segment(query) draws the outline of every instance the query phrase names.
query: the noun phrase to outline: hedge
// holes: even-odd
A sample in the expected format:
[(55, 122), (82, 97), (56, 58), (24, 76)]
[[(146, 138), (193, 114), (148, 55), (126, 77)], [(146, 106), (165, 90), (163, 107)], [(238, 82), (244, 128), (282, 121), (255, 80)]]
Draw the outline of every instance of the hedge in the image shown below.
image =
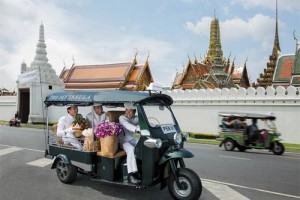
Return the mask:
[(216, 139), (217, 135), (204, 133), (187, 132), (186, 132), (188, 134), (189, 134), (190, 137), (196, 139)]

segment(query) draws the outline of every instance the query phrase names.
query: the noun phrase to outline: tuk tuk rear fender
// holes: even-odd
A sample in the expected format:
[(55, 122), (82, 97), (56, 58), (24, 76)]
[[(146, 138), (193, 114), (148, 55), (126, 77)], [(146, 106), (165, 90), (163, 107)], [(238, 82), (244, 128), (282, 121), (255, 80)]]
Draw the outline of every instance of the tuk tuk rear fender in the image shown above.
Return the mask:
[(56, 163), (59, 162), (57, 161), (61, 159), (62, 160), (67, 164), (70, 164), (71, 162), (69, 158), (64, 154), (61, 154), (57, 155), (57, 156), (54, 161), (51, 167), (51, 169), (57, 168), (56, 167)]
[(160, 165), (164, 164), (167, 161), (171, 159), (186, 158), (191, 158), (195, 156), (189, 151), (185, 149), (177, 149), (175, 150), (167, 151), (163, 156), (160, 161), (159, 164)]

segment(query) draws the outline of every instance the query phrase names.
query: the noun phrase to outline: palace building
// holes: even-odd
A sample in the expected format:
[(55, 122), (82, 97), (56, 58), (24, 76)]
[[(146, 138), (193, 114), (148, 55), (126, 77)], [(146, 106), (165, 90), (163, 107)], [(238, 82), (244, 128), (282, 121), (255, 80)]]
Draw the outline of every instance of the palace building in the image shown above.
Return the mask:
[(210, 37), (209, 48), (208, 52), (203, 61), (198, 61), (196, 57), (193, 62), (189, 59), (187, 64), (182, 73), (177, 73), (174, 80), (171, 89), (206, 89), (240, 87), (244, 87), (246, 88), (250, 86), (246, 64), (246, 62), (241, 66), (236, 66), (233, 59), (231, 63), (230, 59), (230, 55), (228, 59), (224, 59), (222, 48), (220, 36), (220, 32), (219, 21), (215, 16), (211, 23), (210, 30)]

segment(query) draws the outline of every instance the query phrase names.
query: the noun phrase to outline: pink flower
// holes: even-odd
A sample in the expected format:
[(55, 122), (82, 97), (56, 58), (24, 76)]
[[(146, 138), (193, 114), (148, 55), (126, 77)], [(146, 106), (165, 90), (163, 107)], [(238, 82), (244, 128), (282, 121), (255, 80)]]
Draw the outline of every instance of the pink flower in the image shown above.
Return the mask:
[(111, 122), (102, 122), (104, 123), (100, 123), (95, 129), (94, 132), (97, 137), (103, 138), (107, 136), (120, 135), (123, 131), (122, 127), (119, 123)]

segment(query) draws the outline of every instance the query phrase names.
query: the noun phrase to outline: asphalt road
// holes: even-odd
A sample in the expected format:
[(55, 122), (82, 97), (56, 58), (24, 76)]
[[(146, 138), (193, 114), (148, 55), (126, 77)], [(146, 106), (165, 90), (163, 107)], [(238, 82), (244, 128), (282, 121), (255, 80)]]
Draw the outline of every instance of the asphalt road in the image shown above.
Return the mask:
[[(62, 199), (66, 200), (97, 199), (172, 199), (167, 189), (160, 191), (159, 186), (151, 187), (144, 189), (137, 189), (128, 187), (111, 185), (92, 181), (87, 177), (79, 174), (76, 180), (72, 185), (63, 184), (59, 181), (56, 175), (56, 171), (50, 169), (50, 162), (43, 165), (33, 164), (43, 158), (45, 146), (45, 139), (43, 130), (0, 126), (0, 200), (39, 199)], [(281, 156), (274, 155), (270, 152), (266, 151), (251, 150), (243, 153), (238, 151), (228, 152), (223, 149), (213, 145), (193, 144), (188, 143), (185, 147), (194, 153), (195, 157), (191, 159), (185, 159), (186, 166), (194, 170), (201, 178), (204, 188), (200, 199), (204, 200), (251, 199), (265, 200), (300, 199), (300, 154), (292, 153), (286, 153)]]

